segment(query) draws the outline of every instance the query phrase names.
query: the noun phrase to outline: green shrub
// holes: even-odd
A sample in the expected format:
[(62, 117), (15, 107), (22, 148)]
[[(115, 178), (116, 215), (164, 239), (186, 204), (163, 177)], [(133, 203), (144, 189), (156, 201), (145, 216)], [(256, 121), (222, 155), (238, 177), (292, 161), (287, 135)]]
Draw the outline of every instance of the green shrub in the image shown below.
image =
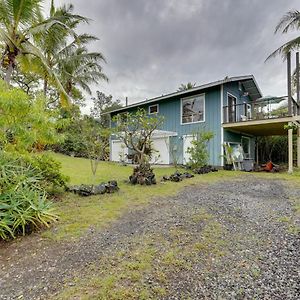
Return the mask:
[(26, 160), (28, 164), (35, 168), (41, 175), (42, 177), (43, 186), (48, 190), (46, 191), (50, 191), (59, 187), (65, 188), (67, 183), (69, 179), (68, 177), (63, 175), (60, 171), (61, 167), (61, 163), (57, 161), (50, 156), (46, 154), (41, 154), (43, 155), (35, 155), (27, 156)]
[(30, 165), (26, 165), (21, 159), (16, 159), (11, 155), (1, 152), (0, 155), (0, 238), (5, 239), (13, 238), (19, 234), (24, 234), (42, 226), (49, 226), (49, 223), (53, 221), (57, 218), (53, 211), (51, 202), (47, 198), (46, 193), (42, 185), (43, 175)]
[(190, 168), (195, 168), (202, 167), (208, 164), (209, 156), (208, 150), (207, 149), (207, 145), (209, 141), (213, 138), (214, 134), (211, 132), (207, 132), (203, 131), (205, 132), (200, 132), (196, 134), (195, 135), (195, 139), (191, 142), (192, 146), (187, 149), (187, 153), (191, 154), (190, 155), (190, 160), (187, 164), (192, 167)]

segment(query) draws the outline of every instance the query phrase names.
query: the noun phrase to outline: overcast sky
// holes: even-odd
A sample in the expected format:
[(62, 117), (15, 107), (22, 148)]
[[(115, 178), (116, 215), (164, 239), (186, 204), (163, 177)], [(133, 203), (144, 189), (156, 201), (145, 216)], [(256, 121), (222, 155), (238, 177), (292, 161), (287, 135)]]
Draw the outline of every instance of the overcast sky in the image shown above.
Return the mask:
[[(116, 99), (124, 100), (127, 95), (130, 103), (143, 100), (176, 91), (180, 83), (195, 82), (197, 85), (222, 79), (226, 76), (234, 76), (251, 74), (255, 76), (264, 95), (286, 95), (286, 66), (279, 57), (265, 63), (266, 57), (274, 50), (284, 42), (295, 36), (296, 32), (290, 35), (274, 35), (274, 29), (279, 20), (290, 9), (300, 9), (300, 0), (165, 0), (71, 0), (75, 7), (75, 12), (93, 19), (90, 25), (81, 27), (80, 30), (96, 35), (100, 40), (91, 45), (91, 50), (100, 51), (106, 56), (107, 63), (104, 67), (104, 71), (110, 79), (109, 83), (101, 83), (93, 90), (99, 90), (112, 95)], [(56, 5), (71, 1), (55, 0)]]

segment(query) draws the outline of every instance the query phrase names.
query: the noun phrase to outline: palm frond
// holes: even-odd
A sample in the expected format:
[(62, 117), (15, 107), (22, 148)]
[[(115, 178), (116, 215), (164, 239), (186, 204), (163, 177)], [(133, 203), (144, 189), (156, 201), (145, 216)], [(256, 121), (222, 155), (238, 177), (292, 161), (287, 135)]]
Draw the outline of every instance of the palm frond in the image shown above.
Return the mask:
[(278, 24), (275, 29), (275, 33), (277, 33), (279, 31), (283, 32), (281, 33), (286, 33), (291, 30), (297, 29), (297, 31), (300, 27), (300, 13), (298, 10), (295, 10), (287, 12), (284, 16), (283, 16)]
[(272, 58), (273, 58), (278, 55), (281, 55), (283, 59), (286, 59), (286, 56), (290, 51), (297, 50), (300, 48), (300, 36), (295, 38), (281, 46), (268, 56), (265, 62)]

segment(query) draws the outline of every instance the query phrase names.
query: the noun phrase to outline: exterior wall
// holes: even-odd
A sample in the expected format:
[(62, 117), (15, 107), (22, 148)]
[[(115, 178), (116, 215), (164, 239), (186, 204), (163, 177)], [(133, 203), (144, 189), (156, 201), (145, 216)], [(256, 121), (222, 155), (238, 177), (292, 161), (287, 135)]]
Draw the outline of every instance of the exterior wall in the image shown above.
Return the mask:
[[(177, 132), (178, 136), (170, 138), (170, 160), (173, 164), (174, 158), (174, 152), (178, 159), (178, 163), (183, 163), (183, 135), (191, 135), (201, 131), (212, 131), (214, 134), (214, 138), (209, 143), (208, 148), (210, 159), (210, 164), (217, 166), (221, 164), (220, 150), (221, 146), (221, 90), (220, 86), (198, 92), (193, 92), (185, 94), (184, 97), (177, 96), (157, 102), (159, 105), (159, 115), (164, 116), (164, 123), (160, 129), (175, 132)], [(181, 99), (186, 97), (205, 94), (205, 120), (206, 121), (192, 124), (181, 124)], [(139, 106), (147, 111), (148, 111), (149, 105), (153, 105), (157, 103), (153, 102), (151, 104)], [(124, 111), (133, 112), (138, 108), (134, 108), (124, 109)], [(176, 151), (173, 150), (175, 146)]]
[[(250, 102), (249, 96), (245, 96), (243, 87), (237, 82), (230, 82), (219, 86), (196, 92), (187, 93), (183, 96), (177, 96), (156, 102), (152, 102), (148, 104), (139, 107), (148, 111), (150, 105), (159, 104), (159, 115), (164, 116), (164, 122), (161, 128), (158, 129), (175, 132), (179, 135), (175, 137), (170, 137), (170, 144), (169, 149), (170, 159), (170, 163), (174, 163), (176, 159), (178, 164), (183, 164), (183, 136), (195, 134), (200, 131), (212, 131), (214, 135), (213, 139), (209, 142), (208, 147), (209, 155), (210, 159), (209, 164), (216, 166), (223, 166), (223, 142), (236, 142), (241, 143), (242, 136), (249, 137), (247, 134), (231, 132), (222, 128), (223, 116), (223, 106), (227, 106), (227, 102), (228, 93), (236, 97), (237, 99), (237, 104), (248, 103)], [(205, 121), (203, 122), (191, 124), (181, 124), (181, 99), (192, 96), (204, 94), (205, 94)], [(254, 158), (255, 152), (255, 138), (250, 137), (250, 148), (251, 157)], [(125, 112), (133, 112), (137, 110), (137, 107), (133, 107), (116, 112), (115, 114)], [(237, 117), (241, 115), (241, 111), (237, 110)]]
[[(244, 96), (245, 91), (241, 85), (240, 87), (238, 82), (229, 82), (231, 83), (224, 84), (223, 93), (224, 101), (223, 99), (224, 107), (228, 105), (228, 99), (227, 97), (229, 93), (237, 98), (237, 104), (249, 103), (251, 101), (249, 97), (250, 96)], [(251, 138), (250, 139), (250, 152), (251, 158), (255, 159), (255, 137), (246, 134), (234, 132), (228, 130), (224, 130), (224, 141), (222, 142), (230, 142), (241, 143), (242, 136)], [(239, 118), (244, 112), (241, 105), (241, 107), (237, 108), (237, 118)]]

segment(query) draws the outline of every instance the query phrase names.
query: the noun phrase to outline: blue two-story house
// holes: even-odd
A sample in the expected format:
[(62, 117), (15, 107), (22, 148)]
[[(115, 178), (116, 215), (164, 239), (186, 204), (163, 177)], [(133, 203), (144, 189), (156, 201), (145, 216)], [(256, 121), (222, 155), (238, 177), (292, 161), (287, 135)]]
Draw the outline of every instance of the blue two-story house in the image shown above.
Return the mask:
[[(177, 163), (186, 164), (190, 158), (187, 152), (196, 133), (200, 131), (210, 131), (214, 133), (214, 137), (210, 141), (208, 145), (209, 155), (210, 159), (209, 163), (214, 166), (224, 166), (224, 143), (228, 143), (232, 146), (240, 146), (243, 150), (245, 158), (254, 158), (255, 146), (255, 137), (251, 134), (230, 128), (224, 128), (223, 124), (228, 124), (245, 121), (253, 119), (253, 103), (263, 96), (253, 75), (245, 76), (233, 77), (201, 85), (188, 90), (177, 92), (132, 104), (110, 112), (111, 118), (118, 114), (135, 111), (139, 108), (145, 109), (150, 115), (157, 114), (164, 116), (164, 122), (160, 129), (155, 132), (153, 136), (153, 145), (157, 152), (152, 159), (152, 163), (165, 164), (172, 164), (176, 158)], [(121, 141), (112, 137), (110, 143), (111, 153), (109, 158), (113, 161), (118, 161), (126, 158), (128, 151)]]

